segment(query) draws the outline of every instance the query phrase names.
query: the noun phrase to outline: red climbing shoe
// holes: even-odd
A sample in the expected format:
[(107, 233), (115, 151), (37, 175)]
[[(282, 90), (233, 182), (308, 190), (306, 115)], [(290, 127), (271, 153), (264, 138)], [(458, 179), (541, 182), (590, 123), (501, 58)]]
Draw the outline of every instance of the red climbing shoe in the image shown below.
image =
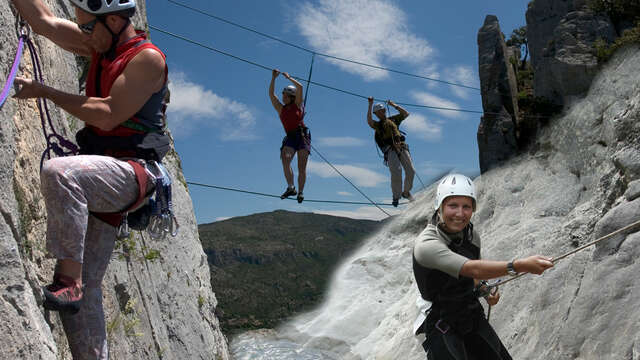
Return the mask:
[(74, 314), (79, 311), (82, 301), (82, 286), (76, 282), (73, 278), (59, 274), (54, 275), (54, 282), (51, 284), (43, 287), (43, 291), (45, 299), (43, 303), (43, 307), (48, 310), (66, 312)]

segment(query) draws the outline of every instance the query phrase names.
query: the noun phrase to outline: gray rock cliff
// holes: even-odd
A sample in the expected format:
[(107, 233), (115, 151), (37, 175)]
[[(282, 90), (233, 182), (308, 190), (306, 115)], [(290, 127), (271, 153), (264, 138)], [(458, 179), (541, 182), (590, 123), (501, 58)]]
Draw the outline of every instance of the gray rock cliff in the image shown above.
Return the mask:
[[(197, 226), (191, 201), (183, 177), (178, 154), (172, 150), (164, 161), (173, 178), (173, 205), (180, 224), (179, 236), (162, 241), (150, 240), (147, 235), (135, 232), (130, 242), (118, 244), (103, 283), (106, 322), (111, 359), (229, 359), (227, 343), (214, 314), (217, 302), (210, 284), (209, 268), (199, 240)], [(45, 145), (35, 100), (21, 101), (9, 99), (0, 111), (0, 281), (0, 323), (2, 358), (23, 359), (69, 359), (70, 355), (60, 321), (55, 313), (44, 312), (41, 306), (40, 286), (50, 282), (54, 261), (45, 255), (46, 210), (40, 193), (39, 170), (40, 157)], [(31, 35), (41, 59), (46, 84), (71, 93), (78, 92), (79, 70), (73, 55), (59, 48), (41, 36)], [(0, 0), (0, 78), (6, 79), (17, 46), (15, 13), (8, 0)], [(49, 102), (54, 125), (59, 133), (71, 139), (82, 123)], [(73, 7), (64, 0), (43, 0), (59, 17), (72, 18)], [(19, 74), (32, 78), (33, 65), (25, 50)], [(144, 1), (138, 1), (140, 13), (135, 20), (137, 27), (144, 29), (146, 25)]]
[(587, 1), (583, 0), (535, 0), (530, 3), (526, 13), (527, 29), (531, 61), (534, 72), (534, 96), (543, 98), (556, 104), (564, 105), (569, 97), (584, 94), (588, 89), (594, 77), (598, 72), (598, 64), (593, 45), (598, 38), (610, 43), (616, 38), (616, 30), (608, 16), (593, 13), (586, 5)]
[(484, 24), (478, 33), (479, 70), (482, 93), (483, 114), (478, 130), (477, 137), (479, 149), (480, 172), (484, 172), (508, 159), (517, 153), (518, 147), (519, 120), (518, 113), (516, 76), (510, 60), (514, 53), (513, 49), (507, 47), (496, 16), (488, 15), (485, 20)]

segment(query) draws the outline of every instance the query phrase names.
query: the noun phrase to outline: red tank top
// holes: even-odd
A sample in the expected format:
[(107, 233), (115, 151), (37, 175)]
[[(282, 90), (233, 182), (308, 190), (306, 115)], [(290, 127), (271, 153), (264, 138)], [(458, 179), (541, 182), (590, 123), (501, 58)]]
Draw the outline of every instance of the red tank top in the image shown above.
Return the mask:
[(280, 119), (284, 128), (285, 132), (290, 132), (297, 129), (300, 126), (305, 126), (303, 120), (304, 111), (300, 108), (294, 103), (283, 106), (280, 113)]
[[(163, 52), (150, 42), (138, 44), (147, 40), (145, 32), (137, 31), (138, 35), (119, 45), (116, 49), (116, 56), (112, 59), (108, 59), (95, 52), (92, 56), (86, 83), (86, 95), (92, 97), (98, 96), (103, 97), (108, 96), (115, 80), (122, 74), (130, 61), (143, 50), (150, 48), (157, 51), (165, 58), (166, 58)], [(86, 125), (92, 129), (95, 133), (101, 136), (129, 136), (133, 134), (141, 133), (141, 131), (126, 127), (121, 125), (110, 131), (104, 131), (94, 126)], [(96, 88), (96, 75), (100, 70), (100, 89), (99, 94)], [(168, 69), (165, 65), (165, 87), (167, 79)], [(131, 120), (134, 122), (140, 122), (135, 116)]]

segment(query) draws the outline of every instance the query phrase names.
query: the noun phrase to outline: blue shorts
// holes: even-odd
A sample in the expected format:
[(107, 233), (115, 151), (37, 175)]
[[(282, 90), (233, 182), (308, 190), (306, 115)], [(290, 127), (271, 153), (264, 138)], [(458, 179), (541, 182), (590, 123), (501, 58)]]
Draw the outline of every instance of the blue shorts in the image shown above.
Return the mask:
[(310, 154), (311, 146), (311, 135), (309, 129), (306, 127), (300, 128), (290, 132), (283, 138), (282, 144), (280, 150), (282, 150), (285, 146), (294, 149), (296, 152), (300, 150), (307, 150)]

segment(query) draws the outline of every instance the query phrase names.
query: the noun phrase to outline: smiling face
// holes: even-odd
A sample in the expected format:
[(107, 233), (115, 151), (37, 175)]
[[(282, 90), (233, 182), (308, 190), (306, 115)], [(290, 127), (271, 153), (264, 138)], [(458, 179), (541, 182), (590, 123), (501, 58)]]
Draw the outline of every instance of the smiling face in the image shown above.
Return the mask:
[(443, 201), (440, 211), (442, 220), (443, 218), (445, 230), (450, 233), (454, 233), (462, 231), (469, 223), (473, 212), (473, 202), (472, 198), (465, 196), (450, 196)]

